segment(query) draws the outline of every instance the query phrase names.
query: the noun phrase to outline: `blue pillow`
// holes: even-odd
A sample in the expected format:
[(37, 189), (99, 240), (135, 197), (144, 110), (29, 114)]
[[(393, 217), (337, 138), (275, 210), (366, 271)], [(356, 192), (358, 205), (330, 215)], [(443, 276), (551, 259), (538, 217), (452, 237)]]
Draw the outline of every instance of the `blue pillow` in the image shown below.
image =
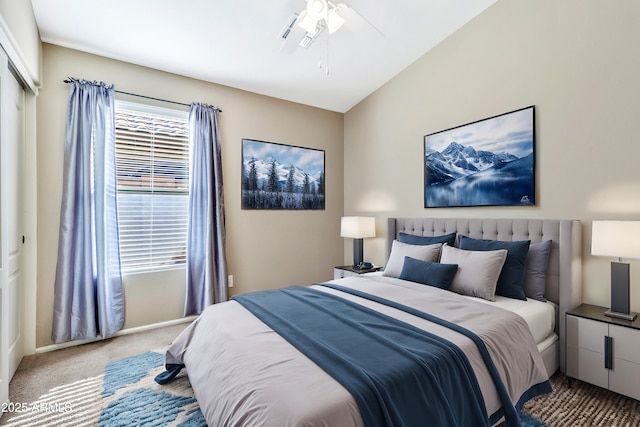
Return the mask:
[(529, 250), (526, 260), (526, 266), (523, 281), (523, 289), (527, 297), (544, 302), (547, 300), (544, 296), (546, 288), (546, 276), (552, 244), (551, 240), (531, 244)]
[(419, 260), (406, 256), (404, 259), (403, 267), (399, 277), (401, 279), (419, 283), (444, 289), (448, 289), (450, 286), (458, 268), (457, 264), (444, 264)]
[(420, 236), (400, 232), (398, 238), (398, 240), (403, 243), (417, 245), (429, 245), (439, 243), (446, 243), (450, 246), (454, 246), (456, 235), (456, 233), (451, 233), (446, 235), (436, 236)]
[(508, 251), (506, 259), (498, 280), (496, 290), (496, 294), (511, 298), (522, 300), (527, 299), (522, 286), (527, 256), (530, 244), (530, 240), (508, 242), (491, 240), (475, 239), (464, 236), (459, 236), (459, 249), (483, 251), (505, 249)]

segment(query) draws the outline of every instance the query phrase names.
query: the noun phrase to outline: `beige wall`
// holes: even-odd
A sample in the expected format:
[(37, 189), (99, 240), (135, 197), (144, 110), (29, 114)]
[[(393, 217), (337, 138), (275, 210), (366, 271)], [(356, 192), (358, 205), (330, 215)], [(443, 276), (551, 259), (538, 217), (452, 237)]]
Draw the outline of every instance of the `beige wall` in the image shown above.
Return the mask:
[[(501, 0), (344, 115), (307, 107), (45, 44), (43, 62), (43, 87), (37, 100), (38, 124), (38, 258), (37, 347), (50, 344), (51, 323), (62, 172), (64, 120), (68, 87), (61, 81), (69, 75), (114, 83), (117, 89), (182, 102), (201, 101), (221, 106), (229, 268), (235, 279), (235, 293), (329, 279), (333, 265), (351, 262), (351, 240), (339, 238), (339, 218), (343, 213), (376, 215), (378, 235), (383, 236), (387, 216), (576, 218), (584, 221), (584, 301), (609, 305), (609, 259), (589, 256), (591, 219), (640, 219), (640, 173), (636, 165), (640, 147), (633, 139), (640, 103), (640, 61), (633, 43), (640, 38), (640, 4), (633, 0), (619, 0), (614, 7), (596, 0), (521, 2)], [(536, 105), (537, 206), (528, 208), (423, 209), (423, 135), (530, 105)], [(327, 150), (327, 207), (323, 212), (244, 211), (240, 209), (240, 140), (245, 137)], [(165, 274), (162, 281), (141, 277), (126, 277), (127, 315), (126, 328), (180, 317), (184, 285)], [(365, 258), (381, 264), (384, 260), (383, 237), (365, 240)], [(632, 308), (640, 311), (640, 263), (632, 262)]]
[[(37, 347), (50, 344), (60, 205), (61, 200), (64, 128), (68, 86), (62, 82), (68, 76), (114, 83), (117, 90), (186, 103), (197, 101), (217, 105), (223, 110), (220, 117), (224, 175), (229, 273), (234, 275), (232, 294), (296, 284), (307, 284), (332, 278), (332, 268), (342, 261), (342, 240), (339, 236), (339, 224), (343, 209), (343, 115), (250, 93), (79, 52), (44, 43), (43, 52), (43, 86), (37, 100), (38, 124), (38, 260)], [(326, 209), (322, 211), (245, 211), (240, 208), (241, 138), (248, 138), (325, 150), (326, 170)], [(184, 271), (148, 276), (125, 276), (126, 328), (174, 319), (181, 317), (184, 303)]]
[[(345, 214), (371, 214), (376, 216), (379, 237), (385, 232), (387, 216), (558, 218), (583, 220), (584, 301), (607, 306), (609, 302), (609, 259), (590, 256), (591, 219), (640, 219), (640, 144), (637, 140), (640, 108), (640, 59), (635, 42), (640, 39), (640, 1), (623, 0), (613, 3), (594, 0), (532, 1), (500, 0), (490, 8), (347, 113), (345, 119)], [(535, 104), (537, 197), (536, 207), (527, 208), (493, 208), (423, 209), (423, 135)], [(377, 263), (384, 262), (383, 237), (365, 240), (365, 257)], [(640, 312), (640, 262), (631, 262), (632, 308)], [(349, 243), (345, 242), (345, 261), (350, 260)]]

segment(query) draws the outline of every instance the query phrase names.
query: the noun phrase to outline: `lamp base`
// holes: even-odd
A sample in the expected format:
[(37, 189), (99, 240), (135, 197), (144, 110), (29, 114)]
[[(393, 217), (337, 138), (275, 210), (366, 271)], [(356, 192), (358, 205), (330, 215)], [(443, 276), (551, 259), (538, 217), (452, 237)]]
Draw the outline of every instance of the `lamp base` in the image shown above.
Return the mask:
[(637, 316), (637, 313), (633, 312), (628, 313), (621, 313), (610, 310), (607, 310), (604, 314), (605, 316), (622, 319), (632, 321), (634, 321)]
[(353, 248), (354, 266), (358, 266), (362, 264), (363, 260), (363, 239), (361, 238), (354, 238), (353, 243)]

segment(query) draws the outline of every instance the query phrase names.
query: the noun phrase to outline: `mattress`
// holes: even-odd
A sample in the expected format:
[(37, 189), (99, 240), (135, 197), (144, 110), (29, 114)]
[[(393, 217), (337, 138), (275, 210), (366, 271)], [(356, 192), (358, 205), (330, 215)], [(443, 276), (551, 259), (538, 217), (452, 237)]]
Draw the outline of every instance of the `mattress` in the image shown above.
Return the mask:
[(543, 302), (531, 299), (524, 300), (518, 300), (497, 295), (495, 303), (480, 298), (468, 297), (478, 301), (502, 308), (515, 313), (523, 317), (530, 329), (536, 343), (539, 344), (554, 334), (556, 313), (555, 304), (551, 302)]
[[(461, 296), (467, 299), (507, 310), (517, 314), (524, 318), (530, 329), (539, 350), (542, 351), (558, 339), (556, 332), (555, 334), (557, 305), (549, 301), (543, 302), (529, 298), (525, 301), (495, 295), (496, 301), (492, 302), (484, 299), (470, 296)], [(376, 272), (363, 275), (376, 280), (389, 280), (389, 278), (382, 276), (382, 272)], [(425, 285), (403, 281), (402, 286), (413, 288), (418, 288)]]

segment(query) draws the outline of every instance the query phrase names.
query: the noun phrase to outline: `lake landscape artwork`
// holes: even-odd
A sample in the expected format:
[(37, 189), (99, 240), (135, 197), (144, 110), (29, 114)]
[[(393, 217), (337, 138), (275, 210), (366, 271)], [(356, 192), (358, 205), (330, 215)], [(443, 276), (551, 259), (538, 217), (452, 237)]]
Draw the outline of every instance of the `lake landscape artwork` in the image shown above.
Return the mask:
[(507, 206), (535, 206), (535, 156), (534, 105), (525, 108), (424, 136), (424, 156), (425, 160), (424, 187), (425, 208), (438, 207)]
[(303, 210), (325, 210), (325, 152), (321, 150), (293, 146), (250, 139), (242, 139), (242, 209)]

